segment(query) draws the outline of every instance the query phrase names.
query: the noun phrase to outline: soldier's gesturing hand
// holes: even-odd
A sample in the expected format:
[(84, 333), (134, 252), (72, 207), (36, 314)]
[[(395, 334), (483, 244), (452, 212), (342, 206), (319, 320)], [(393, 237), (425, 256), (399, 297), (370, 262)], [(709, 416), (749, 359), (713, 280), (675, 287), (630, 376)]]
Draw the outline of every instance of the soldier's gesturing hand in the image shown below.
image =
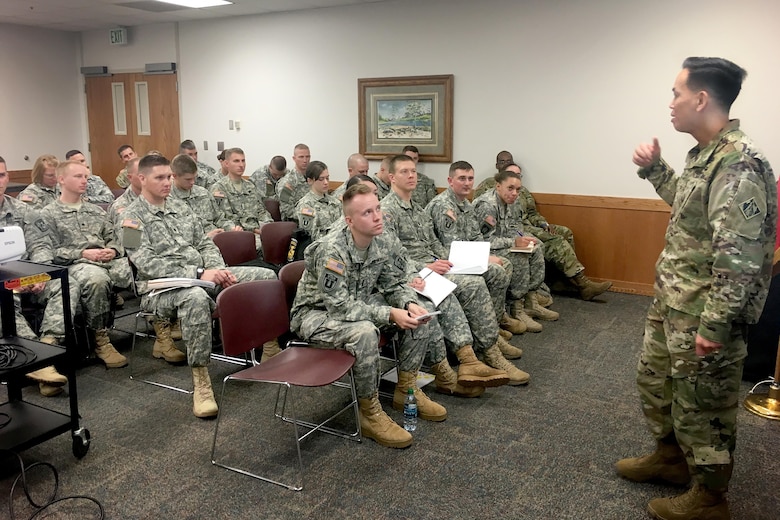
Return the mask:
[(661, 151), (658, 138), (654, 137), (652, 143), (641, 143), (635, 150), (633, 156), (633, 163), (640, 167), (648, 167), (657, 162), (660, 158)]

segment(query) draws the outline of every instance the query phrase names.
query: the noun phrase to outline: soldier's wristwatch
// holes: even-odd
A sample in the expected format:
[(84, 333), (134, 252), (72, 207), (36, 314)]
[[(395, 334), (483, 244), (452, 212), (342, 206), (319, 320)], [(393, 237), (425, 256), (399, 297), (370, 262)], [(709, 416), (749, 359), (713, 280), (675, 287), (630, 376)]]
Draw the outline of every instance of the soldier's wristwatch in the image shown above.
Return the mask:
[(203, 267), (199, 267), (197, 268), (196, 269), (196, 277), (197, 279), (201, 279), (202, 275), (204, 274), (205, 270)]

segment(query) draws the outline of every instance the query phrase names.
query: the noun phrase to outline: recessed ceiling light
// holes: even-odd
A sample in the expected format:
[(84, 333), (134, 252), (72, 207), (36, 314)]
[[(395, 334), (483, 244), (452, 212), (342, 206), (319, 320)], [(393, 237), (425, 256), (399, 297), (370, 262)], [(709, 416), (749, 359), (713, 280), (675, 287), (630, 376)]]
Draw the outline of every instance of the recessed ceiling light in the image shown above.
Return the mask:
[(213, 7), (227, 5), (231, 5), (232, 2), (224, 0), (156, 0), (160, 2), (194, 8), (198, 8)]

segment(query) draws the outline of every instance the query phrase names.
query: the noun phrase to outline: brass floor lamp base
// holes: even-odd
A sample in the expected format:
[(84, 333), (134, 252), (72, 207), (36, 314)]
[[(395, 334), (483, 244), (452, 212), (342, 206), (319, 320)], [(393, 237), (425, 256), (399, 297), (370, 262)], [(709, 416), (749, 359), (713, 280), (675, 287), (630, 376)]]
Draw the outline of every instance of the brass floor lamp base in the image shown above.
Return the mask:
[[(780, 420), (780, 385), (776, 384), (773, 378), (756, 384), (751, 390), (745, 400), (744, 405), (747, 410), (755, 414), (768, 419)], [(759, 385), (770, 383), (769, 394), (757, 394), (753, 392)]]

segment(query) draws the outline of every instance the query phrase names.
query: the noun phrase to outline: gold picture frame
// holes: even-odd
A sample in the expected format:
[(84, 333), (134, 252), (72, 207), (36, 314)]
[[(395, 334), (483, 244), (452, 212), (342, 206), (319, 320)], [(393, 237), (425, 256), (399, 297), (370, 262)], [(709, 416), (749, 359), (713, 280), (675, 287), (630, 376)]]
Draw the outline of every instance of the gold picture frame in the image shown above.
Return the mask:
[(404, 146), (413, 145), (418, 148), (421, 162), (452, 162), (453, 116), (453, 75), (422, 76), (358, 79), (359, 131), (359, 152), (369, 159), (381, 159), (388, 155), (399, 154)]

